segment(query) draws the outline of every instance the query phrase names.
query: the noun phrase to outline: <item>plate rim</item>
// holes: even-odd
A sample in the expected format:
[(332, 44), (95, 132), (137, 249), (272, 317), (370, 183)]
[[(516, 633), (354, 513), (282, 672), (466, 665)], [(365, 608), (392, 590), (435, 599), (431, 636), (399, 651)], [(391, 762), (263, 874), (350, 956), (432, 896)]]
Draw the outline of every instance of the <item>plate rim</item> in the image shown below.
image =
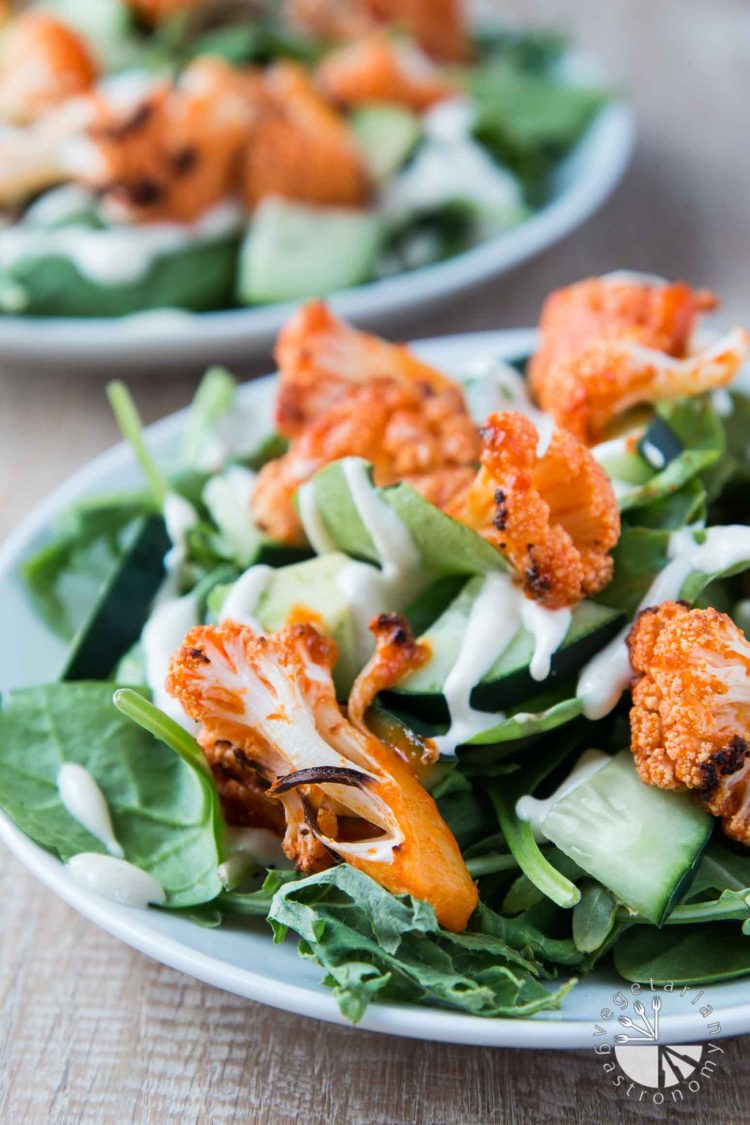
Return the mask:
[[(76, 884), (58, 859), (27, 837), (6, 814), (0, 812), (0, 838), (27, 870), (56, 895), (94, 924), (152, 959), (225, 991), (312, 1019), (350, 1027), (330, 993), (268, 977), (250, 969), (238, 967), (188, 946), (177, 938), (157, 932), (148, 923), (153, 914), (116, 905)], [(594, 1042), (594, 1019), (562, 1016), (559, 1012), (545, 1013), (539, 1018), (486, 1018), (409, 1004), (373, 1003), (355, 1029), (433, 1041), (459, 1043), (470, 1046), (545, 1049), (593, 1048)], [(0, 545), (0, 584), (13, 577), (28, 545), (46, 528), (56, 513), (98, 479), (99, 474), (133, 458), (131, 449), (123, 440), (87, 462), (38, 503)], [(428, 338), (411, 342), (421, 353), (455, 350), (467, 355), (491, 352), (501, 358), (511, 358), (533, 349), (536, 332), (532, 329), (508, 329)], [(721, 1037), (750, 1032), (750, 990), (748, 1002), (715, 1008), (716, 1016), (721, 1022)], [(683, 1013), (661, 1016), (662, 1038), (684, 1043), (696, 1038), (695, 1017)], [(185, 407), (146, 427), (146, 438), (157, 443), (178, 430), (190, 407)], [(276, 377), (270, 374), (242, 383), (241, 394), (252, 396)]]
[[(586, 165), (567, 188), (520, 224), (447, 260), (329, 295), (326, 299), (337, 314), (362, 324), (375, 323), (435, 304), (508, 271), (550, 247), (588, 219), (603, 205), (623, 176), (633, 152), (636, 131), (634, 110), (625, 100), (612, 100), (602, 107), (566, 160), (580, 159)], [(116, 318), (85, 318), (0, 316), (0, 354), (5, 362), (63, 367), (76, 363), (95, 365), (105, 369), (176, 365), (198, 349), (195, 361), (217, 360), (239, 348), (246, 355), (256, 354), (274, 338), (300, 300), (195, 314), (176, 309), (154, 310)], [(54, 341), (40, 348), (40, 338)]]

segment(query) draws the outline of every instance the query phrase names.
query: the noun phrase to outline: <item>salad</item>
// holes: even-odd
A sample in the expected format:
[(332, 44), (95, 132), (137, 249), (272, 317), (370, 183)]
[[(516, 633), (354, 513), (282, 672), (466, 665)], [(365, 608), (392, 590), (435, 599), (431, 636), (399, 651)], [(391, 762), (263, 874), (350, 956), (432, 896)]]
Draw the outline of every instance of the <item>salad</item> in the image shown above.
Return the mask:
[(576, 74), (575, 61), (557, 36), (537, 32), (469, 30), (460, 2), (274, 0), (96, 0), (41, 0), (24, 6), (0, 5), (0, 314), (63, 317), (113, 317), (161, 308), (208, 311), (320, 296), (449, 258), (523, 221), (549, 199), (560, 162), (582, 136), (604, 102), (603, 92)]
[(629, 981), (705, 982), (750, 973), (750, 647), (743, 631), (749, 620), (750, 528), (742, 500), (750, 475), (747, 331), (716, 332), (698, 323), (717, 303), (710, 293), (645, 275), (619, 273), (580, 282), (550, 295), (542, 311), (537, 352), (512, 364), (465, 355), (459, 378), (431, 367), (410, 350), (346, 326), (319, 301), (300, 307), (279, 336), (277, 379), (246, 401), (224, 369), (209, 370), (197, 392), (175, 465), (155, 464), (127, 389), (111, 385), (111, 405), (144, 473), (143, 490), (88, 498), (64, 513), (44, 546), (23, 565), (28, 591), (48, 625), (71, 641), (57, 682), (10, 691), (0, 711), (0, 808), (91, 890), (132, 906), (180, 912), (203, 926), (270, 924), (276, 941), (297, 934), (300, 954), (319, 964), (345, 1015), (356, 1022), (372, 1000), (401, 1000), (486, 1016), (525, 1016), (558, 1006), (577, 980), (603, 961)]

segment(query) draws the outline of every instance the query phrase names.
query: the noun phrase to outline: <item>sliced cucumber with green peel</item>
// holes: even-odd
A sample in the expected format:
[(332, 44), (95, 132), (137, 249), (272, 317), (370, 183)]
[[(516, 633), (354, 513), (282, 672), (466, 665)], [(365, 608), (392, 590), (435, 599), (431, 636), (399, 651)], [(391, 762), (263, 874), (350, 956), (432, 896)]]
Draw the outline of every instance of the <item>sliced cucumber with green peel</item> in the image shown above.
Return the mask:
[(631, 910), (659, 926), (686, 889), (712, 833), (713, 818), (697, 806), (689, 794), (672, 792), (646, 785), (638, 777), (630, 750), (623, 750), (607, 765), (553, 804), (539, 826), (543, 834), (581, 867), (611, 891)]
[(369, 170), (375, 182), (380, 185), (388, 181), (403, 165), (413, 151), (422, 134), (420, 118), (410, 110), (391, 104), (384, 103), (367, 105), (353, 113), (349, 120), (357, 140), (362, 150)]
[[(278, 569), (272, 575), (256, 606), (249, 611), (266, 631), (275, 632), (291, 621), (319, 621), (336, 643), (339, 655), (334, 677), (339, 691), (347, 691), (359, 670), (355, 657), (355, 636), (354, 621), (350, 604), (337, 582), (337, 577), (351, 560), (343, 554), (331, 553)], [(209, 597), (209, 609), (218, 616), (231, 587), (224, 586), (215, 589)]]
[[(426, 500), (410, 486), (404, 483), (383, 489), (372, 486), (383, 500), (395, 511), (409, 531), (420, 552), (423, 568), (434, 578), (450, 576), (482, 574), (494, 570), (507, 570), (507, 565), (502, 555), (476, 532), (452, 519)], [(338, 549), (351, 556), (373, 562), (381, 562), (371, 536), (358, 512), (345, 475), (343, 461), (333, 463), (317, 473), (312, 482), (318, 509), (325, 528)]]
[[(551, 675), (540, 684), (529, 675), (534, 646), (532, 635), (523, 628), (518, 630), (498, 660), (471, 692), (471, 706), (490, 712), (508, 709), (519, 700), (549, 689), (562, 679), (571, 676), (618, 631), (624, 618), (616, 611), (591, 602), (582, 602), (575, 608), (568, 634), (552, 659)], [(448, 708), (442, 693), (444, 684), (460, 650), (473, 605), (484, 580), (478, 576), (469, 580), (451, 604), (420, 639), (429, 645), (432, 655), (428, 663), (405, 678), (388, 696), (394, 705), (414, 712), (436, 723), (448, 722)]]
[(291, 300), (323, 295), (359, 284), (370, 276), (380, 241), (380, 224), (374, 213), (354, 209), (310, 207), (273, 197), (266, 200), (258, 207), (241, 250), (238, 280), (238, 296), (241, 303), (252, 304)]

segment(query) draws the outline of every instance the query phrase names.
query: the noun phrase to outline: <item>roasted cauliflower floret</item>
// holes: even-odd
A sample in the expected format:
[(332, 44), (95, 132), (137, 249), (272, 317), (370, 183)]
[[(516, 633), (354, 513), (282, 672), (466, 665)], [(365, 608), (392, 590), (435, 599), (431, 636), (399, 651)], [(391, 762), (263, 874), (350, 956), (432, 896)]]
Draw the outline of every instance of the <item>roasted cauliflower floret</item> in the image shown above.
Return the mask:
[(84, 40), (68, 26), (44, 12), (27, 11), (12, 21), (5, 35), (0, 54), (0, 122), (12, 124), (26, 124), (72, 97), (86, 93), (97, 78), (97, 66)]
[(632, 690), (631, 746), (638, 772), (644, 782), (664, 789), (693, 790), (709, 812), (720, 818), (726, 834), (750, 846), (750, 807), (748, 741), (750, 734), (750, 644), (730, 618), (714, 609), (691, 609), (683, 603), (666, 602), (639, 615), (629, 635), (630, 660), (636, 675)]
[(317, 205), (363, 206), (368, 195), (368, 179), (363, 159), (347, 122), (320, 94), (302, 68), (289, 62), (271, 67), (265, 77), (265, 95), (262, 99), (251, 142), (245, 152), (241, 177), (242, 192), (249, 205), (254, 206), (267, 196), (276, 195)]
[(539, 453), (539, 437), (532, 421), (519, 413), (507, 412), (490, 414), (483, 429), (484, 448), (479, 471), (468, 490), (447, 506), (447, 514), (475, 529), (498, 548), (514, 566), (526, 595), (551, 609), (572, 605), (604, 588), (611, 578), (613, 565), (609, 552), (618, 541), (620, 529), (619, 508), (607, 475), (580, 441), (567, 431), (555, 431), (545, 452)]
[(285, 455), (266, 464), (259, 475), (252, 502), (254, 520), (264, 533), (280, 543), (304, 542), (300, 520), (293, 502), (296, 490), (322, 467), (345, 456), (359, 456), (372, 463), (375, 483), (383, 486), (403, 480), (432, 498), (449, 499), (471, 479), (479, 452), (479, 437), (473, 422), (467, 414), (460, 389), (453, 386), (437, 393), (429, 385), (398, 383), (383, 378), (349, 390), (302, 432)]
[(615, 418), (636, 405), (695, 395), (727, 385), (750, 355), (750, 335), (742, 329), (736, 329), (715, 343), (688, 358), (677, 359), (628, 340), (603, 340), (575, 354), (570, 354), (552, 362), (547, 372), (539, 398), (542, 407), (552, 415), (558, 425), (592, 445), (600, 440), (608, 424)]
[(708, 291), (695, 291), (683, 283), (664, 284), (617, 274), (607, 277), (594, 277), (553, 292), (545, 301), (539, 325), (540, 345), (530, 363), (529, 375), (532, 388), (541, 401), (550, 366), (561, 358), (578, 353), (604, 339), (627, 339), (677, 358), (685, 357), (699, 314), (715, 307), (716, 299)]
[(462, 61), (467, 53), (468, 43), (462, 0), (351, 0), (343, 3), (339, 0), (285, 0), (283, 7), (285, 17), (292, 27), (303, 33), (328, 42), (342, 42), (363, 37), (383, 24), (393, 25), (410, 33), (431, 57), (449, 61)]
[(113, 218), (132, 222), (168, 221), (191, 222), (230, 194), (239, 171), (239, 162), (256, 118), (260, 78), (252, 73), (239, 73), (218, 58), (201, 58), (190, 65), (174, 85), (160, 83), (143, 100), (124, 106), (99, 95), (89, 133), (94, 149), (90, 179)]
[(652, 282), (616, 275), (588, 280), (551, 294), (544, 307), (540, 323), (541, 344), (529, 367), (531, 387), (541, 406), (554, 417), (557, 423), (592, 444), (600, 439), (609, 422), (635, 405), (704, 392), (727, 384), (748, 354), (748, 335), (738, 330), (699, 352), (690, 355), (690, 344), (699, 314), (716, 306), (715, 298), (706, 291), (692, 291), (687, 285)]
[(283, 846), (299, 862), (303, 828), (325, 851), (365, 872), (391, 892), (411, 894), (432, 904), (442, 925), (462, 931), (477, 902), (477, 892), (452, 835), (441, 818), (434, 801), (392, 749), (348, 722), (337, 705), (331, 673), (336, 648), (309, 625), (288, 627), (271, 637), (256, 635), (250, 628), (229, 621), (220, 626), (203, 626), (192, 629), (171, 662), (166, 688), (201, 727), (201, 740), (221, 739), (245, 753), (269, 787), (266, 794), (281, 801), (291, 833)]
[(423, 384), (437, 390), (455, 388), (456, 384), (420, 360), (405, 346), (392, 344), (376, 336), (362, 332), (335, 317), (324, 302), (316, 300), (304, 304), (279, 333), (275, 355), (279, 370), (279, 388), (276, 404), (276, 425), (279, 433), (288, 438), (296, 437), (351, 388), (378, 379), (388, 379), (398, 382)]
[(328, 55), (318, 67), (318, 80), (323, 90), (333, 101), (346, 106), (355, 106), (373, 103), (392, 103), (402, 105), (417, 111), (424, 111), (437, 102), (457, 93), (454, 83), (429, 60), (416, 45), (406, 42), (399, 42), (384, 34), (377, 33), (366, 38), (351, 42)]

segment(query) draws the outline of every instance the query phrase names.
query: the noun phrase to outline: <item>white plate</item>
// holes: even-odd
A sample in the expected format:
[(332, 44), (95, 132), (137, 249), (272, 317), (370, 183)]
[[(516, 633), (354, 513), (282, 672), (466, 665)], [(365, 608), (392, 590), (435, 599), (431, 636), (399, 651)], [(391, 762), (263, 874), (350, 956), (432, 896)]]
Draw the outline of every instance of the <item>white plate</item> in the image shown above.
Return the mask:
[[(344, 1022), (330, 993), (319, 984), (320, 971), (296, 955), (293, 937), (275, 947), (264, 921), (251, 928), (207, 930), (166, 912), (133, 910), (110, 903), (75, 884), (61, 863), (29, 840), (0, 814), (0, 837), (38, 878), (73, 907), (112, 934), (159, 961), (226, 990), (280, 1008), (332, 1022)], [(122, 443), (93, 461), (55, 491), (9, 539), (0, 553), (0, 620), (3, 624), (4, 642), (0, 649), (0, 683), (2, 690), (54, 679), (62, 660), (64, 647), (45, 630), (26, 599), (18, 573), (19, 563), (43, 541), (51, 520), (62, 507), (85, 496), (139, 484), (139, 473), (130, 449)], [(625, 984), (612, 974), (594, 973), (567, 997), (561, 1013), (546, 1013), (529, 1020), (485, 1019), (415, 1006), (378, 1004), (370, 1007), (360, 1027), (385, 1033), (479, 1045), (548, 1048), (594, 1047), (594, 1026), (603, 1007), (612, 1007), (612, 995)], [(418, 348), (424, 358), (451, 373), (478, 356), (510, 358), (528, 354), (534, 343), (533, 331), (470, 334), (422, 342)], [(706, 986), (705, 998), (713, 1007), (723, 1035), (750, 1032), (750, 980)], [(675, 1043), (706, 1035), (689, 1001), (674, 997), (662, 1015), (662, 1035)], [(155, 454), (166, 462), (175, 454), (185, 414), (184, 410), (149, 428), (149, 443)], [(266, 379), (243, 386), (243, 399), (262, 408), (274, 386)]]
[[(508, 270), (555, 243), (590, 216), (602, 204), (622, 176), (632, 151), (634, 132), (633, 112), (623, 103), (611, 103), (601, 110), (586, 133), (556, 172), (554, 195), (546, 206), (518, 226), (448, 261), (341, 292), (330, 300), (335, 311), (362, 324), (376, 324), (416, 306), (424, 306)], [(0, 358), (1, 362), (95, 369), (103, 373), (205, 365), (210, 362), (241, 363), (267, 351), (295, 303), (283, 303), (249, 309), (197, 314), (163, 309), (122, 318), (31, 318), (0, 316)]]

